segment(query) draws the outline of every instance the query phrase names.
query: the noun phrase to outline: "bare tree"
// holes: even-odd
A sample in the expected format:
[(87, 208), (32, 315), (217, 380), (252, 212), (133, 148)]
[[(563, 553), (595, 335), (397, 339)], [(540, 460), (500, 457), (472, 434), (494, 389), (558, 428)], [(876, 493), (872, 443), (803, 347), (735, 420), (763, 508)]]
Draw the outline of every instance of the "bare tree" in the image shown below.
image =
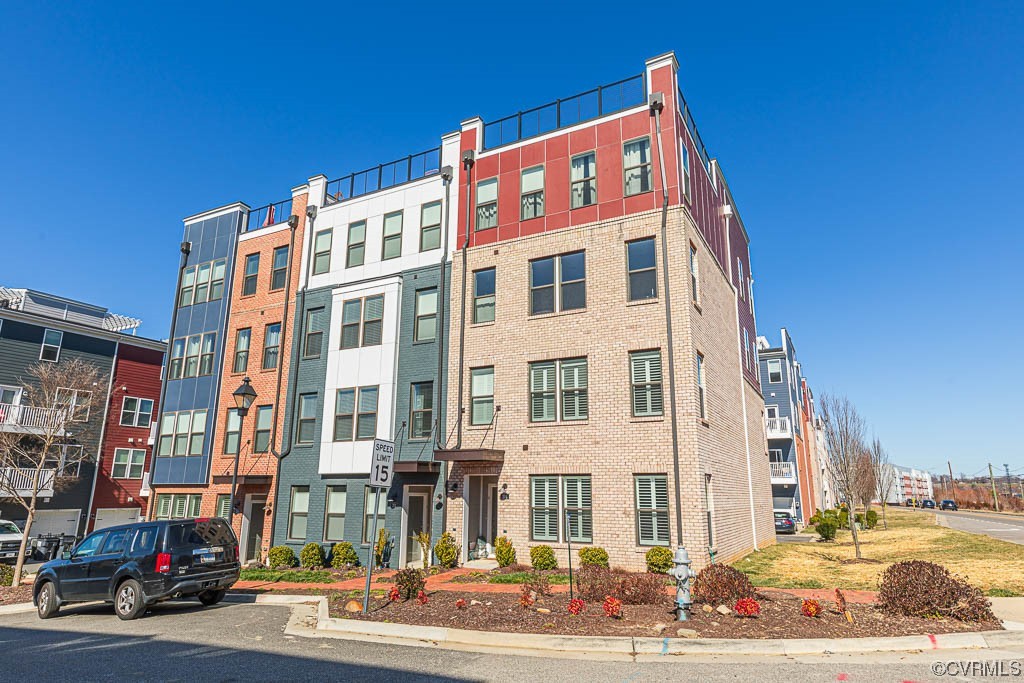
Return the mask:
[[(864, 517), (866, 525), (866, 517), (876, 493), (877, 485), (876, 471), (873, 465), (871, 449), (865, 445), (858, 459), (857, 468), (857, 478), (856, 487), (857, 499), (864, 508), (865, 512)], [(854, 516), (851, 510), (851, 525), (854, 521)]]
[[(855, 516), (855, 506), (862, 477), (861, 471), (865, 462), (864, 454), (865, 450), (864, 443), (865, 423), (852, 403), (846, 396), (826, 394), (821, 397), (819, 405), (821, 410), (826, 446), (826, 466), (840, 499), (846, 502), (852, 522)], [(855, 523), (851, 523), (851, 530), (857, 559), (863, 558)]]
[(872, 442), (870, 449), (872, 466), (875, 473), (875, 482), (876, 486), (875, 493), (880, 502), (882, 510), (883, 529), (887, 529), (886, 512), (888, 501), (895, 489), (896, 483), (896, 473), (890, 461), (888, 454), (882, 446), (880, 441), (876, 436)]
[(57, 364), (42, 362), (27, 369), (28, 378), (22, 381), (22, 405), (3, 407), (6, 412), (0, 422), (7, 426), (0, 433), (0, 499), (12, 500), (24, 507), (27, 515), (22, 541), (14, 571), (14, 585), (20, 584), (26, 550), (35, 516), (38, 499), (70, 483), (71, 473), (77, 473), (81, 464), (95, 455), (85, 448), (91, 432), (90, 413), (101, 408), (103, 395), (99, 390), (107, 384), (97, 367), (78, 358)]

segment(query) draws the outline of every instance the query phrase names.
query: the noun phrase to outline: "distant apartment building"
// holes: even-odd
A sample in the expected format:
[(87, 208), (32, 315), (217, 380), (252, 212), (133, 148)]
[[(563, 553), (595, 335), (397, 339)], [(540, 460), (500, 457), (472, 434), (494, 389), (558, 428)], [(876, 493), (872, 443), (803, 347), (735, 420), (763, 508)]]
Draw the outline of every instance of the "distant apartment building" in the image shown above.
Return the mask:
[[(94, 529), (135, 520), (142, 516), (149, 493), (147, 482), (152, 463), (147, 450), (159, 392), (164, 343), (133, 335), (141, 321), (90, 304), (34, 290), (0, 287), (0, 431), (22, 435), (28, 440), (59, 423), (62, 436), (49, 465), (42, 471), (42, 486), (30, 535), (56, 534), (81, 535)], [(38, 385), (30, 371), (34, 366), (52, 364), (58, 367), (74, 358), (96, 366), (103, 383), (89, 390), (79, 388), (58, 393), (53, 405), (31, 405), (28, 388)], [(18, 467), (0, 468), (5, 487), (23, 498), (32, 495), (31, 472)], [(0, 517), (21, 523), (27, 518), (24, 506), (9, 498), (0, 501)]]
[(905, 505), (908, 501), (912, 503), (934, 498), (934, 487), (931, 474), (925, 470), (897, 465), (890, 465), (894, 471), (894, 485), (886, 502), (895, 505)]

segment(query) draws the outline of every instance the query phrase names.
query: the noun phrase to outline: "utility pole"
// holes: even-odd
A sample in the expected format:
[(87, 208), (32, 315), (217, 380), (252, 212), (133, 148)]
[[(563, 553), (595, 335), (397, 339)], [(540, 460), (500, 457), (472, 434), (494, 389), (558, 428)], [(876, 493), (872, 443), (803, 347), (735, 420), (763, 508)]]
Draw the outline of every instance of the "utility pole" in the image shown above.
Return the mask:
[(988, 467), (990, 475), (990, 481), (991, 489), (993, 497), (995, 511), (998, 512), (999, 508), (998, 496), (994, 480), (993, 468), (991, 463), (989, 463)]
[(947, 459), (947, 463), (949, 471), (950, 483), (953, 501), (958, 505), (957, 497), (956, 492), (955, 481), (953, 478), (953, 472), (951, 466), (951, 462)]
[(1009, 465), (1004, 463), (1004, 468), (1006, 475), (1006, 480), (1008, 493), (1012, 498), (1012, 482), (1010, 472)]

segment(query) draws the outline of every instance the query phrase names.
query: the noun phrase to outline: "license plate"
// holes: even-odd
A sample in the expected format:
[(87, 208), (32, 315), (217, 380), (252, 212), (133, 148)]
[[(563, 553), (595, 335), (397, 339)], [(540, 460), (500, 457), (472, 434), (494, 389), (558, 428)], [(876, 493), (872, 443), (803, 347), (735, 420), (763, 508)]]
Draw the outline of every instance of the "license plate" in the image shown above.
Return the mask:
[(204, 554), (199, 556), (202, 563), (212, 563), (216, 561), (216, 556), (211, 554)]
[(8, 558), (9, 557), (15, 557), (16, 553), (14, 552), (3, 552), (5, 553), (0, 553), (0, 557)]
[(219, 546), (214, 546), (216, 547), (211, 547), (210, 551), (216, 553), (220, 553), (224, 552), (224, 548)]

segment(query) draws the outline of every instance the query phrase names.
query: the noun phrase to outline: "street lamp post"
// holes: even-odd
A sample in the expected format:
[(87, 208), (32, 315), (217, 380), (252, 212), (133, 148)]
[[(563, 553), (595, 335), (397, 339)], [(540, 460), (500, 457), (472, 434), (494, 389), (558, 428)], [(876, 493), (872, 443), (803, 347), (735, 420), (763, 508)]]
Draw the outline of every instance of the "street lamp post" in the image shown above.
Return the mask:
[(246, 376), (239, 387), (233, 393), (236, 409), (239, 416), (239, 438), (236, 450), (232, 477), (228, 516), (228, 524), (233, 527), (233, 520), (238, 471), (243, 434), (244, 420), (257, 395), (250, 383), (250, 378)]

